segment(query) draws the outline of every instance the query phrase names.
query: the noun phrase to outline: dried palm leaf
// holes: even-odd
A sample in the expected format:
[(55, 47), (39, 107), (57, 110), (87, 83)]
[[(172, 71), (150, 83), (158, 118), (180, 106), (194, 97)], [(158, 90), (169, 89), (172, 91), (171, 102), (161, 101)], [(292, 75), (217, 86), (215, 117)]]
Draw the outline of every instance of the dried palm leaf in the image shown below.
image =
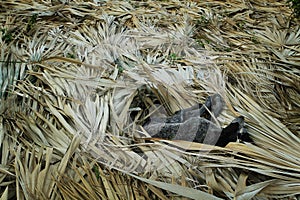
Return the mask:
[[(0, 42), (1, 46), (0, 79), (1, 90), (0, 127), (1, 167), (0, 182), (1, 199), (101, 199), (173, 199), (188, 198), (231, 199), (296, 198), (299, 193), (299, 112), (299, 28), (295, 19), (290, 18), (291, 11), (285, 1), (272, 2), (265, 0), (259, 2), (234, 0), (227, 1), (209, 0), (205, 2), (153, 1), (46, 1), (30, 2), (9, 0), (0, 3), (1, 21)], [(227, 101), (224, 110), (216, 120), (221, 124), (229, 124), (235, 116), (243, 115), (246, 120), (246, 127), (255, 144), (230, 143), (224, 148), (216, 147), (185, 141), (173, 141), (144, 138), (150, 135), (140, 127), (149, 118), (163, 110), (160, 115), (167, 115), (196, 103), (203, 103), (206, 97), (217, 92)]]

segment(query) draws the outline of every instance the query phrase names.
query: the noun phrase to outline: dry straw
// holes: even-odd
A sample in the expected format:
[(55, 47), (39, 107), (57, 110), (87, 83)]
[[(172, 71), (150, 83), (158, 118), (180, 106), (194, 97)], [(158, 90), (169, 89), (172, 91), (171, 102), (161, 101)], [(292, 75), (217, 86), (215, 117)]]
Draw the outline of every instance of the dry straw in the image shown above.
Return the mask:
[[(214, 0), (204, 1), (63, 1), (19, 1), (8, 0), (0, 2), (0, 46), (0, 84), (1, 88), (0, 129), (0, 187), (1, 199), (239, 199), (296, 199), (300, 194), (300, 153), (299, 112), (300, 72), (299, 68), (300, 36), (299, 22), (292, 17), (288, 4), (284, 1), (218, 1)], [(148, 116), (162, 109), (168, 114), (193, 105), (198, 102), (203, 103), (208, 96), (217, 92), (226, 100), (226, 107), (218, 119), (220, 124), (225, 126), (240, 114), (245, 117), (246, 127), (255, 144), (230, 143), (224, 148), (183, 141), (170, 141), (150, 138), (141, 126)]]

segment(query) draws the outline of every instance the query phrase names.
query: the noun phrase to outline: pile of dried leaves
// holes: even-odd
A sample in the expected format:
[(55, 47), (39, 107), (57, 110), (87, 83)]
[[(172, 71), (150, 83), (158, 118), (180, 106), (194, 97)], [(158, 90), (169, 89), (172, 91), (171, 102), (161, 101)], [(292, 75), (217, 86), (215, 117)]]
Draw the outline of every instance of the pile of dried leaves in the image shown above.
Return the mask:
[[(0, 43), (1, 47), (0, 78), (0, 152), (0, 189), (1, 199), (207, 199), (296, 199), (300, 194), (300, 130), (299, 125), (300, 97), (300, 28), (286, 1), (227, 0), (187, 1), (170, 0), (166, 1), (127, 1), (41, 0), (35, 1), (8, 0), (0, 2)], [(244, 116), (246, 129), (254, 143), (230, 143), (223, 148), (188, 141), (151, 138), (141, 126), (161, 109), (167, 115), (205, 101), (208, 96), (217, 93), (223, 97), (225, 106), (220, 115), (214, 119), (219, 127), (226, 126), (237, 116)]]

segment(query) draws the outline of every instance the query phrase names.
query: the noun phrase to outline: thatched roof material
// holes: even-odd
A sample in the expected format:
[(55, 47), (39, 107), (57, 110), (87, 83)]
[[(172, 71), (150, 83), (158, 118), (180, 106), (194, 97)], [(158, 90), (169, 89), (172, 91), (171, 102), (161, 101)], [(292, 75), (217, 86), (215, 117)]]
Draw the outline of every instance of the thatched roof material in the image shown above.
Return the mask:
[[(0, 125), (0, 183), (1, 199), (179, 199), (183, 198), (198, 199), (240, 199), (279, 198), (295, 199), (300, 196), (299, 111), (300, 74), (299, 65), (300, 30), (289, 6), (285, 1), (243, 1), (239, 0), (217, 1), (111, 1), (16, 1), (8, 0), (0, 2), (0, 60), (0, 84), (1, 88)], [(224, 148), (185, 141), (153, 140), (141, 126), (147, 118), (163, 109), (169, 115), (180, 109), (187, 108), (197, 103), (203, 103), (208, 96), (216, 93), (220, 94), (225, 101), (226, 107), (217, 119), (220, 126), (229, 124), (233, 119), (241, 115), (245, 117), (245, 125), (254, 143), (230, 143)]]

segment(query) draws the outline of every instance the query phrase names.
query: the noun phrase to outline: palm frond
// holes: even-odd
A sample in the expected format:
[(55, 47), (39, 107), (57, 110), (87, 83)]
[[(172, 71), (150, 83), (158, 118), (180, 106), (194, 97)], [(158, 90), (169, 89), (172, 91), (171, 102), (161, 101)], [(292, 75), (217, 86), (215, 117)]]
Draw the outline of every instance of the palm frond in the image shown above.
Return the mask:
[[(299, 34), (298, 21), (290, 17), (292, 12), (285, 1), (272, 2), (265, 0), (259, 2), (234, 0), (228, 1), (209, 0), (205, 2), (161, 1), (34, 1), (30, 2), (9, 0), (0, 2), (0, 60), (0, 163), (0, 199), (179, 199), (184, 198), (197, 199), (201, 198), (212, 199), (295, 199), (300, 196), (299, 153), (300, 136), (299, 119)], [(197, 103), (203, 104), (206, 98), (216, 92), (225, 100), (224, 110), (215, 120), (222, 127), (231, 123), (234, 118), (241, 115), (245, 117), (245, 127), (254, 143), (230, 143), (224, 148), (186, 141), (164, 140), (151, 137), (142, 126), (148, 119), (172, 114), (181, 109), (189, 107)]]

